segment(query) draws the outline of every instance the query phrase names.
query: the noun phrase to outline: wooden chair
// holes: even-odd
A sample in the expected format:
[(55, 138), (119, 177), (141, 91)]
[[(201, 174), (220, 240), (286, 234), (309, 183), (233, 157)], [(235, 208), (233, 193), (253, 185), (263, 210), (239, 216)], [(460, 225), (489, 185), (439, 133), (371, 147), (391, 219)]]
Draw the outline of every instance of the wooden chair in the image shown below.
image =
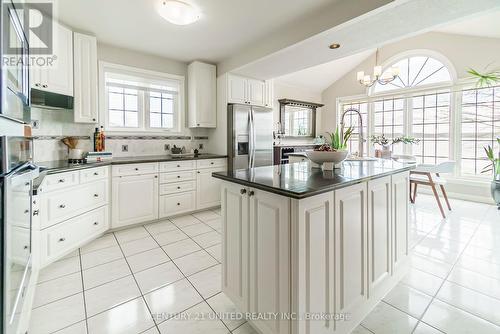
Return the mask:
[(410, 171), (410, 199), (411, 203), (415, 203), (417, 194), (417, 188), (419, 184), (430, 186), (432, 190), (443, 218), (446, 218), (444, 210), (437, 192), (436, 185), (439, 185), (448, 208), (451, 212), (451, 207), (444, 187), (446, 180), (440, 176), (440, 174), (453, 173), (455, 166), (455, 161), (447, 161), (436, 165), (432, 165), (422, 164), (417, 166), (414, 170)]

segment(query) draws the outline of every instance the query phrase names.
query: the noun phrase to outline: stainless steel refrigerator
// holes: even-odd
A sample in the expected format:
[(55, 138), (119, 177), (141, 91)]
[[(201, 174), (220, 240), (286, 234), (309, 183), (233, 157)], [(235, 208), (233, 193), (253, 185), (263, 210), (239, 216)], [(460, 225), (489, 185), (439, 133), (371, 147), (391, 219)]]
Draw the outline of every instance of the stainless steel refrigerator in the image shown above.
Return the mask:
[(247, 105), (235, 104), (228, 104), (228, 166), (230, 170), (251, 168), (261, 166), (273, 165), (273, 114), (272, 109), (268, 108)]

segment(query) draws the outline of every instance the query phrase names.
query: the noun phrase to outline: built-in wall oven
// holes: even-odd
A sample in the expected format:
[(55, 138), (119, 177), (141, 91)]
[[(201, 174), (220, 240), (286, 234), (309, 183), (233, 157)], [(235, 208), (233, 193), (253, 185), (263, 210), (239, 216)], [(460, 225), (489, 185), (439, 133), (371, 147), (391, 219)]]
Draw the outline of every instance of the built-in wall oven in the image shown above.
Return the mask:
[(1, 14), (2, 21), (1, 30), (1, 44), (0, 42), (2, 60), (1, 73), (1, 101), (0, 115), (18, 122), (26, 123), (30, 123), (30, 109), (29, 58), (29, 46), (27, 37), (20, 16), (19, 3), (14, 4), (11, 0), (2, 1)]
[(0, 185), (1, 189), (0, 196), (0, 214), (2, 225), (1, 252), (2, 290), (2, 333), (17, 334), (19, 322), (27, 308), (23, 307), (31, 275), (31, 244), (33, 189), (33, 181), (39, 174), (39, 168), (32, 164), (32, 139), (25, 137), (8, 137), (2, 136), (0, 140), (0, 154), (1, 160)]

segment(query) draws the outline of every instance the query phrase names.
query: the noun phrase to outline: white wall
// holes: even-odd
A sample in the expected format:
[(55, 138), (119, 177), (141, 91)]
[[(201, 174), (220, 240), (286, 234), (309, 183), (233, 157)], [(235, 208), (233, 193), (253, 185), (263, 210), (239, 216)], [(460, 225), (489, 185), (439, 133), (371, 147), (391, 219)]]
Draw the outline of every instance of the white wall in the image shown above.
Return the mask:
[[(459, 79), (465, 78), (469, 75), (465, 72), (471, 67), (479, 70), (485, 69), (488, 65), (493, 65), (494, 69), (500, 67), (500, 39), (486, 38), (431, 32), (390, 44), (379, 49), (379, 63), (383, 63), (387, 60), (403, 52), (420, 49), (426, 49), (438, 52), (446, 57), (451, 63), (455, 69)], [(330, 86), (322, 92), (322, 100), (325, 105), (323, 109), (322, 118), (323, 132), (332, 130), (337, 122), (336, 117), (336, 101), (338, 97), (352, 96), (362, 94), (366, 94), (366, 89), (356, 81), (356, 73), (359, 71), (371, 72), (375, 63), (375, 54), (364, 61)]]

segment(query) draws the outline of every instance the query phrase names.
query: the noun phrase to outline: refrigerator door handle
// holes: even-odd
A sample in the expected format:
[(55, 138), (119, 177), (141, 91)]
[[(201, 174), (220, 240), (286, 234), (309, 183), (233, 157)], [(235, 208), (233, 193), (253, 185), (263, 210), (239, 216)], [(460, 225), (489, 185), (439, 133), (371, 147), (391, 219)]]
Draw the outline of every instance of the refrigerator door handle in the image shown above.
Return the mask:
[(249, 119), (249, 168), (253, 168), (254, 167), (255, 149), (255, 138), (254, 117), (254, 113), (252, 108), (250, 108)]

